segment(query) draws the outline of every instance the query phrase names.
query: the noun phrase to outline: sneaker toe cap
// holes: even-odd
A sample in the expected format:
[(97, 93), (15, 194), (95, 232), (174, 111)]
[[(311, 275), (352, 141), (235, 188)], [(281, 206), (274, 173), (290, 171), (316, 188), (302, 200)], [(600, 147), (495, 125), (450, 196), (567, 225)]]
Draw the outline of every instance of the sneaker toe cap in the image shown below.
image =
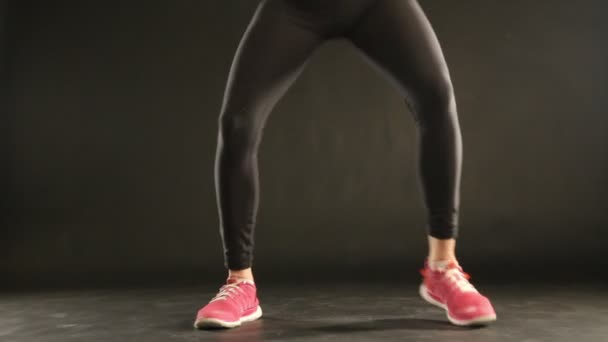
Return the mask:
[(206, 319), (215, 319), (227, 322), (234, 322), (239, 320), (239, 316), (236, 309), (228, 305), (212, 305), (215, 303), (211, 303), (198, 311), (197, 316), (197, 320)]
[(469, 318), (482, 316), (495, 315), (495, 311), (488, 298), (478, 293), (467, 293), (453, 299), (447, 304), (451, 315), (462, 317)]

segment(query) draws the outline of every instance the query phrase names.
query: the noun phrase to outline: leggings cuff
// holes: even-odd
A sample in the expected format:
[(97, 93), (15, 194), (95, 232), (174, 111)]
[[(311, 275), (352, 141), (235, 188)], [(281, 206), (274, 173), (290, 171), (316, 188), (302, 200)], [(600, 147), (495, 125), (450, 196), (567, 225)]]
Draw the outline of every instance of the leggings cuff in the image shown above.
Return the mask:
[(443, 225), (445, 226), (429, 226), (428, 231), (430, 236), (440, 240), (455, 239), (458, 237), (458, 227), (454, 226), (447, 226)]
[(246, 254), (234, 256), (225, 256), (225, 260), (224, 265), (227, 269), (232, 270), (239, 270), (246, 269), (251, 267), (253, 258), (252, 255)]

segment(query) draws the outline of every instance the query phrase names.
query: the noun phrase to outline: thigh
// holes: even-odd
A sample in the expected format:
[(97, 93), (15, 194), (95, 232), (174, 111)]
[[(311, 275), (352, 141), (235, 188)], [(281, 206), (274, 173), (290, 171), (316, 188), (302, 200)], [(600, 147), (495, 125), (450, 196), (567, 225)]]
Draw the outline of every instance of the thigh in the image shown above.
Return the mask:
[(316, 47), (323, 41), (317, 32), (294, 21), (290, 16), (286, 3), (279, 1), (270, 0), (261, 2), (240, 42), (233, 61), (224, 96), (223, 113), (250, 115), (261, 115), (267, 112), (279, 99), (295, 79)]
[(419, 99), (430, 90), (440, 89), (451, 91), (451, 84), (448, 69), (438, 40), (426, 16), (416, 0), (377, 0), (374, 4), (366, 11), (346, 36), (368, 59), (371, 63), (377, 67), (387, 76), (411, 99)]

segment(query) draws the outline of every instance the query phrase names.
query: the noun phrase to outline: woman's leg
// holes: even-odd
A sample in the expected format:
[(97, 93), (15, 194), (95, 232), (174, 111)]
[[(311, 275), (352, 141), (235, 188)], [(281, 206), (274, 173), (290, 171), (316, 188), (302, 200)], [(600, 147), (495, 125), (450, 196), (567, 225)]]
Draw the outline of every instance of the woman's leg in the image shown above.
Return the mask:
[(377, 0), (363, 15), (346, 35), (365, 56), (397, 85), (406, 99), (414, 115), (417, 126), (419, 151), (418, 156), (420, 178), (426, 207), (428, 211), (428, 228), (430, 252), (430, 260), (453, 258), (458, 225), (459, 194), (462, 154), (462, 141), (457, 114), (454, 93), (445, 59), (434, 31), (422, 10), (415, 0)]
[(438, 306), (445, 310), (450, 321), (457, 325), (484, 325), (496, 320), (496, 313), (489, 299), (480, 293), (468, 280), (470, 276), (460, 267), (455, 256), (455, 245), (457, 233), (462, 151), (462, 144), (453, 90), (445, 60), (436, 37), (428, 21), (416, 0), (376, 0), (373, 6), (349, 35), (356, 46), (400, 87), (406, 97), (415, 116), (418, 130), (420, 174), (429, 216), (429, 256), (422, 271), (423, 280), (419, 289), (421, 297), (431, 304)]
[(259, 187), (257, 154), (265, 123), (271, 110), (299, 74), (314, 49), (323, 41), (322, 35), (309, 25), (304, 25), (296, 10), (291, 8), (283, 1), (263, 1), (258, 8), (238, 47), (229, 75), (219, 121), (219, 130), (215, 168), (215, 176), (221, 235), (224, 249), (225, 266), (231, 271), (231, 275), (251, 279), (251, 268), (254, 240), (254, 229), (259, 198)]

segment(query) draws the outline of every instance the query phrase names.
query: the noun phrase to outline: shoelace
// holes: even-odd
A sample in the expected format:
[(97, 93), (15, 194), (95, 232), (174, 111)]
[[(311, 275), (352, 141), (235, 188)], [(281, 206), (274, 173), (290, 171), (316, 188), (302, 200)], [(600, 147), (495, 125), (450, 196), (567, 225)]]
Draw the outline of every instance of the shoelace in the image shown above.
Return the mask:
[(446, 271), (445, 276), (452, 280), (452, 283), (457, 287), (463, 292), (477, 292), (476, 288), (468, 281), (471, 278), (469, 274), (457, 268), (453, 268)]
[(217, 300), (224, 300), (227, 298), (231, 297), (236, 291), (241, 291), (239, 292), (244, 293), (244, 290), (239, 287), (240, 283), (235, 283), (233, 284), (229, 284), (223, 285), (220, 289), (218, 293), (210, 302), (210, 303)]
[[(467, 273), (465, 272), (458, 266), (447, 269), (444, 273), (444, 276), (448, 278), (454, 286), (458, 288), (464, 292), (477, 292), (477, 289), (468, 281), (472, 277)], [(429, 276), (430, 269), (424, 268), (419, 270), (423, 277)]]

